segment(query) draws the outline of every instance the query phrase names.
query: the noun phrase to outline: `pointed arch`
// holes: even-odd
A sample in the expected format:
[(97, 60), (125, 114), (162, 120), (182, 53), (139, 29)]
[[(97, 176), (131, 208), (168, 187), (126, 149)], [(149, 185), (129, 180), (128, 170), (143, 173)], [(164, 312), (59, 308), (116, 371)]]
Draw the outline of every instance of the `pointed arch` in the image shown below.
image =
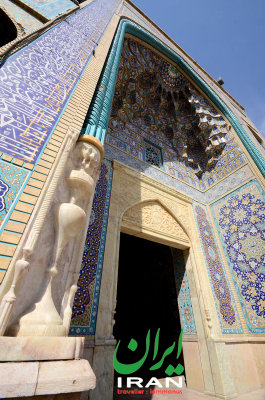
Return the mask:
[(91, 135), (99, 139), (103, 145), (105, 137), (114, 91), (117, 73), (125, 33), (130, 34), (140, 39), (156, 49), (180, 67), (182, 71), (186, 73), (188, 77), (192, 80), (224, 115), (230, 123), (234, 129), (264, 177), (265, 177), (265, 160), (263, 156), (241, 125), (236, 117), (225, 103), (195, 71), (191, 67), (185, 60), (160, 40), (146, 30), (130, 20), (122, 19), (117, 30), (109, 55), (104, 67), (96, 90), (82, 130), (80, 135)]

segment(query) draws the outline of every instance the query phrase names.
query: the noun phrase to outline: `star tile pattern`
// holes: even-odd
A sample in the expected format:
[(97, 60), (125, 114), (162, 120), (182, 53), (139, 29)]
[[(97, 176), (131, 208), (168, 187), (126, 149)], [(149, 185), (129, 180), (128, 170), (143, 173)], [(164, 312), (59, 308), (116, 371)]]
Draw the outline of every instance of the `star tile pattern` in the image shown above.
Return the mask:
[(211, 206), (221, 240), (225, 250), (230, 267), (230, 269), (247, 325), (248, 329), (250, 333), (265, 333), (265, 210), (264, 193), (258, 182), (250, 182), (240, 189)]

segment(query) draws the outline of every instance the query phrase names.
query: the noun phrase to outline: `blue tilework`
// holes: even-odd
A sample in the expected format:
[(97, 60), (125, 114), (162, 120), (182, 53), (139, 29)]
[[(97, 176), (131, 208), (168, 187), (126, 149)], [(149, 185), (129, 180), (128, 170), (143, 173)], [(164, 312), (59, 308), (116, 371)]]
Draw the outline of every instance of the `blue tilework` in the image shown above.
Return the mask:
[(53, 130), (58, 120), (89, 60), (93, 49), (100, 38), (118, 4), (118, 0), (94, 0), (91, 4), (80, 10), (7, 59), (1, 66), (0, 75), (0, 109), (2, 121), (0, 129), (0, 151), (29, 162), (36, 162), (49, 136)]
[(240, 322), (235, 304), (223, 265), (209, 220), (205, 208), (200, 205), (196, 204), (194, 206), (194, 211), (197, 223), (206, 263), (210, 282), (214, 298), (222, 333), (226, 334), (237, 333), (243, 333), (242, 327)]
[(211, 208), (222, 244), (230, 267), (230, 272), (234, 282), (248, 329), (249, 333), (253, 334), (258, 333), (265, 333), (265, 228), (265, 194), (261, 187), (257, 181), (252, 181), (225, 197), (213, 204)]
[(78, 288), (75, 296), (73, 308), (72, 323), (70, 329), (70, 335), (92, 335), (95, 333), (97, 313), (103, 263), (105, 246), (105, 241), (107, 229), (109, 205), (110, 199), (112, 180), (112, 166), (110, 161), (105, 160), (102, 164), (100, 177), (96, 186), (89, 226), (82, 261), (80, 274), (78, 282)]

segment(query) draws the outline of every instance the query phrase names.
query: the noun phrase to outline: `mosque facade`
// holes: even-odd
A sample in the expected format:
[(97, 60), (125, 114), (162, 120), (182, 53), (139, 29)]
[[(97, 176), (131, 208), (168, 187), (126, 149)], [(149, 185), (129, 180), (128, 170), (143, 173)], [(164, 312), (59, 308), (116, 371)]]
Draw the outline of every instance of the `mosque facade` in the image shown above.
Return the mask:
[[(134, 4), (127, 0), (86, 0), (81, 2), (69, 0), (2, 0), (0, 10), (1, 56), (0, 207), (0, 398), (112, 400), (118, 376), (113, 367), (113, 357), (130, 365), (137, 359), (129, 356), (129, 350), (135, 350), (137, 342), (142, 353), (150, 331), (152, 343), (158, 343), (158, 334), (164, 350), (182, 334), (182, 352), (172, 350), (171, 367), (159, 371), (157, 377), (163, 379), (177, 371), (177, 358), (183, 367), (176, 375), (182, 375), (188, 389), (222, 399), (230, 399), (265, 388), (265, 271), (264, 238), (265, 210), (264, 189), (265, 161), (264, 140), (240, 104)], [(129, 338), (133, 340), (127, 350), (115, 351), (117, 343), (128, 343)], [(149, 372), (140, 370), (146, 379), (151, 376)]]

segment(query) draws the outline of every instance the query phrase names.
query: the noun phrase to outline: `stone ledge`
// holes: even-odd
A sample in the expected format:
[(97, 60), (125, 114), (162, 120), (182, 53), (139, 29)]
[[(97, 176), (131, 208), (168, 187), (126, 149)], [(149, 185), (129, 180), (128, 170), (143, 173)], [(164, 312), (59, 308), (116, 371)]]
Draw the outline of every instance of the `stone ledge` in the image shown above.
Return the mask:
[(80, 337), (24, 337), (0, 337), (0, 362), (21, 361), (67, 360), (81, 358), (84, 346), (84, 338)]
[(72, 360), (70, 361), (37, 362), (14, 363), (0, 363), (0, 398), (4, 399), (18, 397), (46, 395), (54, 395), (62, 393), (75, 393), (94, 389), (96, 384), (96, 378), (87, 360)]
[(250, 337), (252, 336), (247, 336), (239, 337), (241, 336), (236, 337), (220, 338), (213, 338), (213, 341), (216, 342), (221, 342), (227, 344), (231, 344), (238, 343), (236, 344), (245, 343), (265, 343), (265, 339), (264, 335), (262, 336), (256, 336)]
[(35, 394), (37, 395), (50, 394), (65, 393), (85, 391), (95, 388), (96, 378), (88, 361), (86, 360), (75, 360), (71, 361), (45, 362), (40, 363), (39, 373), (37, 385)]
[(39, 363), (37, 362), (30, 362), (26, 363), (0, 363), (0, 398), (11, 398), (17, 396), (21, 396), (21, 397), (34, 395), (37, 381), (38, 377)]

